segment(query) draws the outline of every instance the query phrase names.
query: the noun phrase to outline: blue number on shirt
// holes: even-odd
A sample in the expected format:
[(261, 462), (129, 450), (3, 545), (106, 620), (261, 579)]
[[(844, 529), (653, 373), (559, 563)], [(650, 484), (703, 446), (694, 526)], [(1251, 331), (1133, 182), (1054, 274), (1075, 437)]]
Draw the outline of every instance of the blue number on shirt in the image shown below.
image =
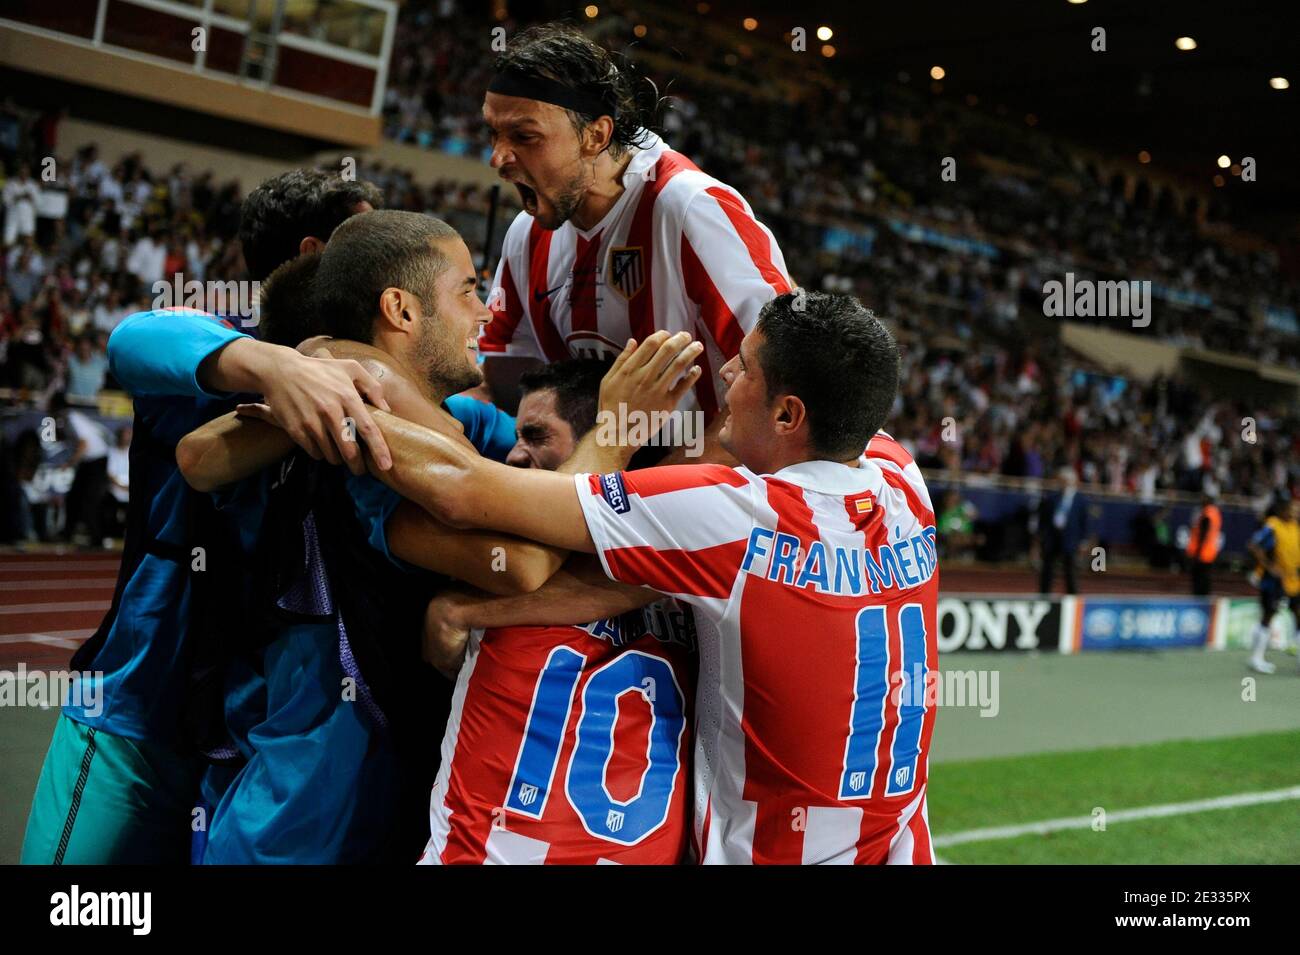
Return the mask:
[[(602, 839), (626, 845), (635, 844), (661, 826), (666, 819), (680, 765), (680, 745), (685, 726), (685, 699), (670, 665), (661, 658), (638, 651), (627, 651), (594, 672), (583, 690), (577, 724), (577, 738), (569, 764), (565, 786), (566, 796), (588, 832)], [(584, 656), (562, 646), (553, 650), (537, 683), (524, 738), (506, 802), (507, 808), (540, 819), (550, 790)], [(612, 757), (619, 699), (627, 692), (648, 695), (652, 715), (647, 751), (648, 764), (635, 797), (623, 803), (612, 798), (605, 784), (605, 771)]]
[(534, 818), (541, 818), (551, 787), (564, 731), (585, 657), (572, 649), (561, 646), (552, 650), (538, 679), (521, 746), (507, 796), (506, 807)]
[[(661, 658), (637, 651), (627, 651), (592, 674), (582, 694), (582, 712), (567, 781), (567, 794), (590, 834), (630, 846), (657, 829), (666, 819), (679, 766), (680, 745), (685, 723), (684, 698), (669, 664)], [(652, 717), (647, 750), (648, 765), (636, 795), (626, 803), (612, 799), (605, 784), (605, 770), (612, 757), (619, 698), (626, 693), (650, 694)]]
[(925, 710), (925, 694), (928, 671), (924, 617), (920, 604), (907, 604), (899, 610), (897, 623), (901, 635), (902, 661), (897, 661), (892, 682), (889, 670), (887, 606), (865, 607), (856, 618), (856, 647), (855, 692), (839, 796), (844, 800), (869, 798), (874, 788), (879, 739), (885, 724), (886, 707), (897, 706), (898, 720), (890, 751), (884, 795), (895, 796), (911, 792), (915, 782)]

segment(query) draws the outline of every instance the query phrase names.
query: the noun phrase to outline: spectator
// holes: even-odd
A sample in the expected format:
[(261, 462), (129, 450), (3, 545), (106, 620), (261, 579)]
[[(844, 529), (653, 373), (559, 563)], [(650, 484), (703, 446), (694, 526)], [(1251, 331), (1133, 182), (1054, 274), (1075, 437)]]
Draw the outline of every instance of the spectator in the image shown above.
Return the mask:
[(116, 433), (114, 445), (109, 448), (107, 458), (107, 474), (109, 482), (109, 497), (105, 499), (107, 511), (104, 523), (104, 532), (116, 538), (122, 538), (125, 534), (126, 511), (129, 498), (129, 448), (132, 436), (132, 427), (123, 425)]
[(57, 392), (50, 400), (49, 410), (63, 426), (74, 446), (69, 464), (76, 469), (73, 482), (67, 496), (67, 523), (64, 536), (70, 541), (99, 546), (103, 541), (104, 497), (109, 494), (108, 463), (109, 443), (105, 428), (88, 415), (68, 407), (65, 395)]
[(1063, 567), (1067, 594), (1077, 594), (1076, 557), (1085, 545), (1087, 525), (1086, 502), (1078, 490), (1078, 478), (1072, 468), (1062, 468), (1059, 472), (1056, 493), (1042, 496), (1037, 517), (1037, 531), (1041, 549), (1040, 594), (1050, 594), (1056, 563), (1060, 562)]
[(102, 388), (108, 365), (107, 355), (101, 350), (97, 350), (98, 339), (94, 334), (86, 333), (77, 339), (74, 351), (68, 358), (67, 393), (70, 398), (93, 400)]
[(1202, 494), (1200, 509), (1193, 516), (1186, 552), (1191, 571), (1191, 593), (1196, 596), (1208, 596), (1211, 588), (1211, 571), (1220, 549), (1222, 518), (1213, 493)]
[(937, 522), (937, 533), (942, 555), (946, 557), (972, 557), (981, 540), (975, 531), (975, 522), (978, 517), (978, 511), (972, 503), (963, 499), (959, 491), (954, 488), (945, 492)]
[(36, 211), (41, 189), (31, 175), (29, 166), (25, 163), (20, 165), (17, 174), (4, 185), (2, 196), (5, 214), (4, 235), (4, 245), (12, 245), (19, 236), (33, 237), (36, 230)]
[(13, 302), (20, 306), (33, 301), (38, 293), (42, 284), (43, 277), (30, 251), (22, 250), (11, 268), (7, 283)]

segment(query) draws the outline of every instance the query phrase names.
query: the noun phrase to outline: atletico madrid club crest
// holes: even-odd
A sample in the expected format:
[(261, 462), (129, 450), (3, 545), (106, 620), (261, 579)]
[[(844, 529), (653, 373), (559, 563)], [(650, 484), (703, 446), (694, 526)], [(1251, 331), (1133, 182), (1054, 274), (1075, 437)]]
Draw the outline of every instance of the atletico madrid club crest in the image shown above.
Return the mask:
[(617, 291), (626, 299), (630, 300), (641, 291), (645, 280), (645, 272), (642, 247), (621, 247), (611, 249), (609, 254), (608, 285)]

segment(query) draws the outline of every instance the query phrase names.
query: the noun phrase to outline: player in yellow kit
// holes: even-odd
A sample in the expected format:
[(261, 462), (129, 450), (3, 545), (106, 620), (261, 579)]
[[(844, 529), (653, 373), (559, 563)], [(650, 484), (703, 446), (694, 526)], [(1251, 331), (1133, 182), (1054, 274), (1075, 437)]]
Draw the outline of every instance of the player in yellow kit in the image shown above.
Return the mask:
[(1254, 633), (1254, 643), (1248, 665), (1254, 671), (1271, 675), (1276, 667), (1264, 659), (1269, 636), (1269, 626), (1280, 603), (1286, 601), (1297, 620), (1297, 633), (1300, 634), (1300, 497), (1289, 501), (1278, 515), (1269, 516), (1247, 545), (1259, 564), (1260, 590), (1262, 609), (1261, 620)]

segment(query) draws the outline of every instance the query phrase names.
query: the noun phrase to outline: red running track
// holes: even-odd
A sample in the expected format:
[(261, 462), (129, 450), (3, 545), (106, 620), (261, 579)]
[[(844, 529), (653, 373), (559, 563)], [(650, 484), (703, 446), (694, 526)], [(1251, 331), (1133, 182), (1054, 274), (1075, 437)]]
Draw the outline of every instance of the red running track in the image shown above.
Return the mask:
[(95, 630), (111, 602), (120, 554), (100, 551), (62, 555), (0, 554), (0, 669), (13, 670), (21, 661), (30, 669), (65, 669), (73, 652)]

